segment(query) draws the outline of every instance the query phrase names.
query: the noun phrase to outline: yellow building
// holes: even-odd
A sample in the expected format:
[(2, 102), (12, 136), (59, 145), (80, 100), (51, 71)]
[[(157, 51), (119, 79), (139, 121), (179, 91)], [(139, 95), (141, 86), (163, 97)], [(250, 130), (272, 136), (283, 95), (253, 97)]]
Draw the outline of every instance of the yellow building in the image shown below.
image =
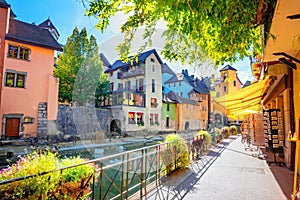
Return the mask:
[(214, 88), (216, 92), (216, 97), (224, 96), (225, 95), (231, 92), (241, 89), (242, 85), (242, 83), (238, 77), (236, 70), (237, 72), (237, 70), (229, 65), (227, 65), (221, 69), (220, 72), (220, 80), (215, 84)]

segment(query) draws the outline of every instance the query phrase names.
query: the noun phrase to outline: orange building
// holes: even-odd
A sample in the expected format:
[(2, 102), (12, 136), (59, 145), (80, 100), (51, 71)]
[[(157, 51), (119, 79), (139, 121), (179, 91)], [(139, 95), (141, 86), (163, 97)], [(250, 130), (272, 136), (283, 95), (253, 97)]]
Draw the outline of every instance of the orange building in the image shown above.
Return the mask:
[(0, 0), (0, 67), (1, 81), (0, 85), (1, 89), (0, 96), (0, 120), (1, 139), (16, 139), (22, 137), (38, 137), (47, 135), (55, 124), (58, 105), (58, 79), (53, 76), (54, 58), (55, 50), (61, 51), (62, 49), (57, 41), (59, 34), (49, 19), (39, 25), (31, 24), (16, 20), (16, 16), (12, 11), (9, 4), (4, 0)]
[(243, 85), (238, 76), (236, 72), (237, 70), (229, 65), (227, 65), (221, 69), (220, 72), (220, 80), (215, 84), (214, 88), (216, 92), (216, 97), (224, 96), (225, 95), (231, 92), (241, 89), (242, 85)]

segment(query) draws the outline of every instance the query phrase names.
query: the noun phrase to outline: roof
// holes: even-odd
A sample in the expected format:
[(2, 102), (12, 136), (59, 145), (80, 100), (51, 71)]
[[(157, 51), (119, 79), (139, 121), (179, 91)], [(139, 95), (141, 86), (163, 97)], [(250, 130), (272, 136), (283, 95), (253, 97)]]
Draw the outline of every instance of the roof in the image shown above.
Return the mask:
[(103, 63), (104, 66), (106, 67), (110, 66), (110, 63), (103, 53), (100, 53), (100, 58)]
[(172, 75), (176, 75), (175, 74), (171, 68), (165, 63), (163, 64), (162, 73), (167, 73)]
[(249, 86), (251, 83), (251, 81), (247, 80), (243, 86), (241, 87), (243, 88)]
[(56, 28), (53, 24), (49, 18), (43, 22), (37, 26), (40, 26), (38, 27), (46, 28), (55, 29), (56, 32), (59, 37), (60, 35)]
[(210, 92), (209, 93), (209, 88), (201, 81), (200, 80), (196, 80), (196, 86), (193, 86), (194, 90), (199, 93), (205, 94), (209, 94)]
[(188, 104), (197, 105), (199, 104), (195, 101), (191, 99), (181, 97), (176, 94), (176, 93), (171, 90), (167, 95), (167, 97), (169, 101), (174, 102), (181, 104), (185, 103)]
[(0, 0), (0, 7), (4, 7), (7, 8), (11, 6), (4, 0)]
[(228, 64), (220, 70), (218, 71), (222, 72), (220, 71), (232, 70), (237, 71), (237, 70)]
[(189, 82), (187, 78), (183, 76), (182, 78), (179, 78), (177, 74), (173, 74), (175, 75), (173, 76), (168, 80), (164, 83), (166, 84), (171, 83), (182, 81), (183, 81), (189, 84)]
[[(145, 62), (146, 59), (153, 53), (157, 58), (160, 64), (164, 64), (163, 63), (160, 57), (156, 51), (157, 50), (153, 49), (142, 53), (138, 55), (138, 59), (137, 63), (134, 59), (134, 65), (136, 65), (140, 63)], [(126, 62), (126, 63), (120, 60), (116, 60), (107, 70), (104, 71), (107, 72), (114, 71), (120, 68), (124, 67), (129, 66), (131, 65), (130, 61)], [(129, 59), (134, 57), (130, 56)]]
[(46, 48), (55, 50), (62, 51), (62, 49), (60, 45), (57, 41), (51, 34), (49, 31), (36, 25), (27, 23), (17, 20), (10, 18), (9, 26), (9, 30), (7, 34), (6, 35), (6, 39), (9, 40), (22, 43), (38, 46)]
[[(9, 4), (4, 0), (0, 0), (0, 7), (8, 8), (11, 7), (10, 4)], [(10, 16), (11, 18), (15, 18), (16, 16), (12, 9), (10, 9)]]

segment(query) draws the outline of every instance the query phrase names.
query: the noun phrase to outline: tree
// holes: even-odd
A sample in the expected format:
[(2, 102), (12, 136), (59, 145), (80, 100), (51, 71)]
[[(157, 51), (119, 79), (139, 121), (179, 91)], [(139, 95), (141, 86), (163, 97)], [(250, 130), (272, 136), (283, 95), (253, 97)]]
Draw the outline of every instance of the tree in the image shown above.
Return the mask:
[(167, 24), (167, 29), (164, 34), (166, 40), (163, 53), (167, 59), (174, 60), (180, 60), (184, 62), (192, 63), (200, 59), (212, 59), (218, 64), (228, 61), (235, 61), (249, 55), (250, 49), (254, 49), (252, 53), (262, 52), (262, 24), (265, 24), (272, 14), (276, 4), (276, 0), (256, 0), (252, 1), (244, 0), (222, 0), (224, 1), (198, 0), (125, 0), (98, 0), (96, 1), (89, 1), (89, 7), (86, 14), (88, 16), (96, 16), (99, 20), (97, 27), (103, 32), (109, 24), (110, 18), (118, 12), (122, 12), (128, 16), (127, 21), (121, 26), (121, 31), (125, 36), (124, 42), (117, 47), (122, 60), (126, 60), (131, 49), (131, 42), (136, 31), (140, 28), (144, 28), (144, 37), (146, 44), (141, 47), (140, 52), (147, 46), (151, 46), (151, 37), (159, 20), (164, 20)]
[(89, 40), (86, 29), (84, 27), (79, 33), (77, 26), (73, 31), (72, 35), (67, 39), (67, 43), (63, 48), (63, 53), (58, 56), (57, 61), (57, 68), (55, 68), (54, 73), (60, 80), (59, 85), (59, 101), (63, 102), (66, 101), (75, 103), (79, 105), (90, 104), (94, 104), (96, 99), (95, 100), (95, 95), (98, 86), (108, 81), (106, 76), (103, 76), (103, 67), (100, 58), (100, 56), (95, 36), (90, 36)]

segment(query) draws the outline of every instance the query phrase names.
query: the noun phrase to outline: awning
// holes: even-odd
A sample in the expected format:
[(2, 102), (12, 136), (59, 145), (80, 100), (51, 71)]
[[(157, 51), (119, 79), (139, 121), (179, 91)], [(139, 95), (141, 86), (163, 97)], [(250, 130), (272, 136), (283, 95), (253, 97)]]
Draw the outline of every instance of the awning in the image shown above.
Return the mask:
[(215, 99), (216, 102), (226, 108), (227, 112), (227, 115), (241, 115), (254, 112), (261, 111), (261, 99), (263, 98), (264, 94), (264, 90), (268, 79), (266, 79), (255, 83), (236, 91), (231, 93)]

